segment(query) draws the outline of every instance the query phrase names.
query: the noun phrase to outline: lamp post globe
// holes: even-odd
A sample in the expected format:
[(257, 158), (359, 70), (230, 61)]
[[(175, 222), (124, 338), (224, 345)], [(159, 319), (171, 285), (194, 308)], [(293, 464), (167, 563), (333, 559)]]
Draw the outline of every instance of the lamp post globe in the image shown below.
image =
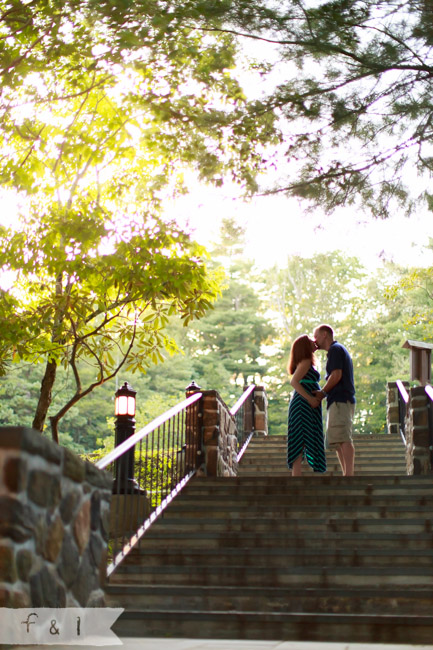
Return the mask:
[(123, 385), (116, 391), (115, 396), (115, 413), (116, 417), (123, 416), (135, 417), (136, 401), (136, 391), (131, 387), (129, 383), (125, 381)]
[[(115, 446), (117, 447), (135, 433), (136, 392), (126, 381), (115, 393), (115, 414), (116, 418), (115, 431)], [(134, 478), (134, 453), (135, 447), (133, 446), (128, 450), (116, 461), (115, 476), (115, 481), (113, 487), (113, 493), (121, 494), (132, 493), (139, 491), (139, 486), (137, 482)]]

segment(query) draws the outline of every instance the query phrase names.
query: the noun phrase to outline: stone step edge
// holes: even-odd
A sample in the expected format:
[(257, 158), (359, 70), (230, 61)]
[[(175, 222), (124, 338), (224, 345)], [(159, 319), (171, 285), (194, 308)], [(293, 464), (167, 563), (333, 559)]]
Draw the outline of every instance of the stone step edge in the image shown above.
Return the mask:
[[(398, 535), (398, 542), (402, 544), (416, 541), (431, 543), (429, 547), (433, 549), (433, 537), (432, 533), (392, 533), (368, 533), (368, 541), (383, 542), (395, 542)], [(245, 541), (245, 537), (234, 531), (224, 531), (221, 535), (216, 537), (214, 531), (205, 531), (195, 530), (188, 534), (185, 530), (182, 535), (182, 541), (193, 539), (198, 540), (230, 541), (237, 542), (240, 535)], [(288, 540), (299, 540), (299, 536), (294, 533), (290, 533), (279, 531), (273, 531), (270, 536), (267, 532), (265, 536), (261, 534), (252, 535), (248, 535), (247, 541), (250, 541), (255, 544), (260, 542), (265, 538), (267, 542), (274, 539), (277, 543), (280, 539)], [(360, 537), (358, 532), (336, 531), (329, 531), (322, 533), (321, 537), (327, 542), (338, 540), (352, 542), (359, 541)], [(175, 544), (179, 544), (179, 539), (174, 539), (171, 533), (154, 529), (152, 532), (149, 532), (141, 539), (150, 543), (156, 543), (160, 544), (168, 540)], [(315, 535), (307, 539), (316, 538)], [(134, 553), (137, 546), (131, 551)]]
[(233, 576), (237, 574), (254, 572), (262, 574), (274, 573), (278, 568), (281, 574), (297, 575), (310, 574), (325, 577), (330, 575), (337, 576), (363, 576), (382, 577), (391, 576), (395, 577), (412, 576), (433, 577), (433, 567), (407, 565), (389, 566), (348, 566), (325, 565), (288, 566), (283, 569), (279, 567), (253, 566), (245, 564), (225, 566), (196, 564), (187, 566), (175, 564), (155, 565), (120, 564), (113, 575), (145, 573), (159, 574), (182, 573), (186, 571), (190, 576), (192, 572), (201, 574), (226, 572)]
[[(182, 609), (180, 610), (170, 610), (170, 620), (190, 618), (195, 620), (199, 618), (203, 620), (221, 620), (229, 618), (250, 619), (254, 621), (258, 619), (267, 621), (290, 620), (297, 622), (329, 623), (334, 624), (338, 622), (349, 625), (367, 625), (376, 624), (380, 625), (389, 624), (405, 626), (424, 625), (433, 627), (433, 617), (424, 615), (395, 615), (391, 614), (377, 615), (370, 614), (302, 613), (295, 612), (291, 613), (247, 611), (243, 612), (230, 611), (226, 612), (215, 610), (208, 611), (204, 610), (191, 611)], [(154, 609), (154, 610), (129, 609), (124, 611), (117, 620), (122, 621), (162, 617), (166, 622), (167, 618), (167, 610)], [(112, 630), (116, 632), (116, 623)]]
[[(334, 525), (340, 523), (346, 525), (360, 525), (364, 526), (373, 524), (376, 525), (381, 524), (386, 527), (393, 526), (404, 526), (425, 525), (427, 520), (431, 525), (431, 516), (429, 519), (412, 517), (408, 519), (400, 518), (389, 519), (368, 517), (358, 517), (354, 515), (350, 517), (321, 519), (317, 518), (313, 519), (306, 518), (302, 519), (296, 519), (296, 523), (309, 526), (326, 525)], [(218, 526), (224, 533), (229, 528), (236, 524), (256, 526), (258, 524), (269, 525), (269, 518), (266, 520), (261, 517), (236, 517), (229, 520), (225, 517), (202, 518), (198, 517), (185, 518), (172, 515), (168, 517), (168, 513), (161, 522), (159, 526), (179, 526), (179, 524), (191, 526), (197, 531), (197, 525), (200, 526), (204, 525), (213, 527)], [(285, 524), (293, 524), (293, 520), (289, 517), (280, 521)]]
[(107, 594), (112, 595), (126, 591), (132, 594), (151, 593), (156, 594), (160, 593), (183, 594), (184, 592), (219, 596), (230, 595), (234, 596), (241, 592), (245, 595), (258, 595), (275, 596), (284, 595), (314, 597), (365, 597), (370, 596), (388, 598), (406, 597), (410, 598), (431, 597), (433, 590), (429, 587), (409, 588), (403, 587), (399, 588), (395, 586), (387, 587), (380, 587), (376, 590), (370, 586), (348, 587), (334, 586), (326, 587), (264, 586), (243, 586), (223, 585), (219, 586), (199, 585), (163, 585), (157, 584), (141, 585), (126, 583), (106, 584), (105, 590)]
[[(320, 559), (322, 560), (326, 557), (336, 557), (369, 556), (373, 555), (376, 557), (408, 557), (413, 558), (414, 551), (410, 549), (405, 553), (403, 549), (383, 548), (365, 548), (358, 546), (352, 549), (342, 548), (337, 550), (324, 548), (320, 549)], [(153, 549), (144, 549), (133, 553), (127, 557), (142, 558), (177, 555), (178, 557), (203, 555), (209, 556), (207, 549), (199, 547), (189, 546), (181, 548), (166, 547)], [(312, 556), (316, 557), (318, 553), (316, 548), (276, 547), (277, 546), (256, 548), (253, 546), (243, 546), (241, 550), (242, 555), (260, 556), (277, 555), (287, 555)], [(239, 547), (218, 547), (218, 556), (239, 556)], [(433, 557), (433, 549), (431, 548), (417, 549), (416, 556)]]

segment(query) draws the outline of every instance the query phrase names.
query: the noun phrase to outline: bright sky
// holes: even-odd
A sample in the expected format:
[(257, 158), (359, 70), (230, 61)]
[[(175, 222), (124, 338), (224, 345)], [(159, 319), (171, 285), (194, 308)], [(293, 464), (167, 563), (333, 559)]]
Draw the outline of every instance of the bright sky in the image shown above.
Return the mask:
[[(219, 231), (223, 217), (231, 217), (246, 228), (247, 244), (244, 257), (254, 260), (259, 269), (277, 265), (284, 266), (288, 256), (297, 255), (308, 257), (316, 253), (339, 250), (359, 258), (367, 268), (375, 269), (384, 258), (406, 266), (433, 266), (433, 251), (426, 251), (425, 247), (433, 236), (433, 214), (426, 210), (408, 218), (396, 216), (388, 220), (374, 220), (355, 214), (349, 209), (341, 210), (331, 216), (305, 213), (297, 200), (280, 196), (270, 197), (257, 197), (247, 204), (232, 190), (196, 185), (192, 185), (190, 194), (168, 204), (166, 214), (177, 221), (182, 226), (189, 224), (197, 241), (207, 246), (219, 240)], [(16, 205), (14, 201), (3, 196), (0, 223), (10, 225), (15, 221)]]
[(256, 198), (248, 204), (220, 189), (197, 186), (189, 195), (181, 198), (167, 208), (167, 213), (181, 224), (190, 223), (196, 239), (205, 245), (217, 240), (221, 222), (224, 217), (235, 217), (239, 224), (246, 227), (248, 243), (245, 252), (246, 257), (255, 260), (258, 267), (265, 268), (276, 264), (283, 266), (288, 256), (298, 254), (305, 257), (337, 249), (357, 257), (369, 268), (377, 267), (384, 258), (403, 265), (416, 266), (433, 265), (433, 251), (422, 250), (433, 236), (433, 215), (426, 210), (410, 218), (396, 216), (387, 220), (374, 220), (354, 213), (349, 209), (342, 210), (332, 215), (306, 214), (296, 200), (280, 196)]
[[(356, 214), (353, 209), (341, 209), (332, 215), (308, 214), (298, 201), (281, 196), (255, 198), (251, 203), (245, 203), (236, 196), (235, 190), (220, 188), (205, 187), (191, 183), (192, 193), (167, 206), (167, 214), (183, 226), (187, 221), (194, 228), (196, 240), (205, 245), (218, 240), (219, 227), (224, 217), (235, 217), (239, 224), (246, 227), (248, 244), (245, 251), (245, 256), (256, 261), (257, 266), (264, 268), (277, 264), (283, 267), (288, 256), (298, 254), (305, 257), (337, 249), (359, 258), (367, 268), (374, 269), (385, 259), (406, 266), (433, 266), (433, 251), (424, 250), (433, 236), (433, 214), (425, 209), (409, 218), (397, 215), (387, 220), (375, 220), (363, 214)], [(249, 96), (261, 96), (266, 89), (266, 82), (271, 89), (275, 82), (286, 75), (288, 62), (283, 61), (284, 71), (277, 65), (267, 81), (258, 85), (256, 75), (245, 72), (240, 73), (243, 87)], [(242, 44), (247, 54), (271, 61), (277, 57), (275, 45), (263, 43), (258, 46), (256, 41), (245, 39)], [(418, 182), (414, 176), (413, 185)]]

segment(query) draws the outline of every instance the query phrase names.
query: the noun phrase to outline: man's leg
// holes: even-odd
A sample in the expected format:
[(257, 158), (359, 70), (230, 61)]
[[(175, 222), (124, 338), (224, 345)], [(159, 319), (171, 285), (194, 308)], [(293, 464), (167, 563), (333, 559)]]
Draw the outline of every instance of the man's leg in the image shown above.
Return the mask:
[(354, 470), (355, 450), (352, 442), (343, 442), (338, 449), (342, 457), (343, 461), (340, 460), (340, 464), (342, 465), (343, 473), (344, 476), (354, 476)]
[(338, 458), (342, 471), (343, 476), (347, 475), (346, 474), (345, 465), (345, 460), (342, 449), (342, 444), (340, 444), (336, 449), (337, 458)]

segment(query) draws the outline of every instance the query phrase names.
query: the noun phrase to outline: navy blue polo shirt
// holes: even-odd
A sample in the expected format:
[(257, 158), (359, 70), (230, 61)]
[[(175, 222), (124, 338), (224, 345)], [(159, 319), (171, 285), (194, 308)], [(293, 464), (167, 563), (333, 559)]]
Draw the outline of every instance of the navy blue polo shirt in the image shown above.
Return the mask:
[(336, 341), (333, 341), (328, 351), (326, 369), (326, 380), (334, 370), (342, 370), (342, 378), (334, 388), (330, 390), (327, 396), (327, 408), (334, 402), (348, 402), (355, 403), (355, 391), (353, 369), (353, 364), (349, 353), (345, 347)]

